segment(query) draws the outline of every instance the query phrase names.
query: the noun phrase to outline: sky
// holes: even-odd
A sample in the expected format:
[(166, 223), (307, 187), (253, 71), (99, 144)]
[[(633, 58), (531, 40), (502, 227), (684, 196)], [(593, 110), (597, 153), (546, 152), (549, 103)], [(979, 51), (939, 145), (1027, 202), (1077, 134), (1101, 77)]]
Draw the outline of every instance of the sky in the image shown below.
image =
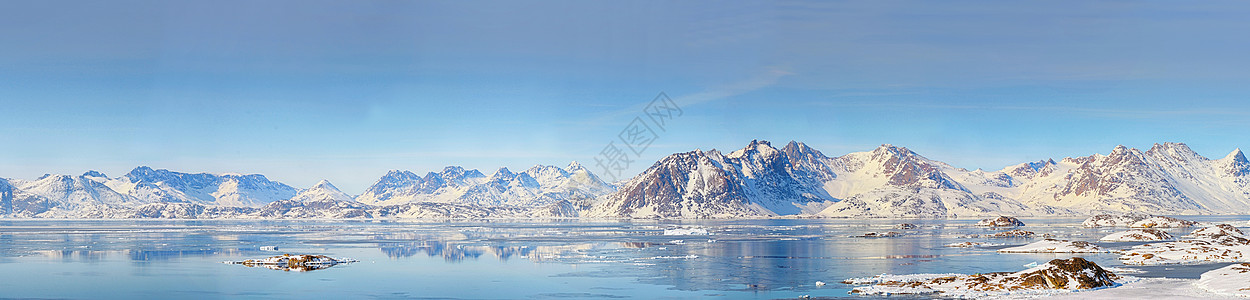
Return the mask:
[(98, 170), (116, 178), (139, 165), (185, 172), (258, 173), (303, 189), (325, 178), (350, 194), (359, 194), (389, 170), (436, 171), (453, 164), (492, 173), (501, 166), (517, 171), (539, 164), (563, 166), (576, 160), (596, 172), (595, 160), (662, 91), (681, 109), (627, 167), (622, 177), (632, 176), (669, 154), (697, 149), (731, 151), (760, 138), (779, 147), (794, 139), (832, 156), (870, 150), (882, 144), (905, 146), (924, 156), (965, 168), (995, 170), (1021, 162), (1107, 153), (1118, 144), (1145, 149), (1158, 142), (1184, 142), (1206, 157), (1220, 158), (1236, 148), (1250, 146), (1250, 10), (1250, 3), (1235, 1), (1172, 2), (1164, 1), (377, 1), (60, 1), (0, 1), (0, 177), (25, 179)]

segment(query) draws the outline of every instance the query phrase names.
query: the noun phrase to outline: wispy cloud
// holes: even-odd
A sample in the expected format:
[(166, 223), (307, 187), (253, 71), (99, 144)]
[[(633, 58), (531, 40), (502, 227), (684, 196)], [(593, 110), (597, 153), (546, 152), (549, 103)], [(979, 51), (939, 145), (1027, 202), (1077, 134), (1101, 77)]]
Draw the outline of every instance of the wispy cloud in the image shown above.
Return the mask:
[[(678, 106), (684, 108), (716, 101), (762, 89), (776, 84), (781, 78), (795, 74), (782, 68), (770, 68), (752, 77), (744, 80), (712, 87), (696, 93), (676, 96), (669, 95)], [(624, 109), (608, 113), (592, 120), (590, 124), (617, 123), (623, 125), (628, 122), (630, 118), (641, 113), (643, 108), (652, 100), (648, 99), (639, 99), (638, 103), (631, 105)], [(656, 90), (657, 94), (664, 91)]]
[(783, 77), (795, 74), (779, 68), (771, 68), (766, 71), (746, 80), (716, 87), (697, 93), (675, 97), (673, 100), (683, 107), (696, 105), (719, 100), (757, 90), (776, 84)]

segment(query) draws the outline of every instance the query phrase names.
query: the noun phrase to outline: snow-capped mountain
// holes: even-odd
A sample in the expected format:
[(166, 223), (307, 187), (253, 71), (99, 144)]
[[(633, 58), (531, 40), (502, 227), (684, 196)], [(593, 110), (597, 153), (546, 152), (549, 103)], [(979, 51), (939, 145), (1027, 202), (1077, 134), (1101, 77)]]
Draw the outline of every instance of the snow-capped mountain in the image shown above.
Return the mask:
[(322, 180), (308, 189), (302, 191), (290, 199), (291, 201), (306, 202), (330, 201), (335, 202), (354, 202), (355, 200), (349, 195), (341, 191), (327, 180)]
[[(967, 186), (1000, 186), (1011, 183), (1013, 179), (1009, 176), (981, 175), (982, 171), (967, 171), (955, 168), (943, 162), (928, 159), (904, 147), (883, 145), (871, 151), (852, 153), (825, 161), (841, 176), (825, 183), (824, 187), (833, 196), (841, 200), (818, 214), (823, 216), (838, 217), (938, 217), (1012, 215), (1050, 214), (1055, 210), (1049, 207), (1032, 208), (990, 189), (975, 192)], [(1032, 174), (1024, 170), (1017, 170), (1023, 177)]]
[(450, 166), (438, 173), (430, 172), (423, 177), (408, 171), (391, 171), (355, 199), (362, 203), (374, 205), (390, 205), (423, 202), (466, 204), (487, 207), (501, 206), (518, 207), (532, 207), (550, 204), (562, 200), (592, 199), (614, 191), (614, 187), (603, 181), (575, 161), (566, 168), (551, 166), (535, 166), (523, 172), (515, 173), (506, 168), (501, 168), (488, 177), (476, 170), (466, 170), (457, 166)]
[(117, 192), (90, 176), (95, 174), (90, 172), (81, 176), (61, 175), (46, 175), (32, 181), (13, 180), (14, 187), (13, 212), (20, 215), (29, 216), (46, 213), (53, 214), (66, 214), (76, 211), (101, 211), (136, 204), (140, 201)]
[(1064, 159), (1059, 162), (1049, 159), (1010, 166), (999, 171), (967, 170), (924, 157), (904, 147), (883, 145), (871, 151), (830, 158), (801, 143), (792, 142), (779, 151), (766, 142), (754, 141), (745, 148), (723, 156), (719, 151), (695, 151), (670, 155), (622, 186), (619, 192), (607, 196), (590, 214), (597, 217), (688, 218), (761, 216), (808, 214), (830, 217), (965, 217), (1007, 215), (1067, 215), (1093, 213), (1146, 211), (1157, 214), (1240, 213), (1250, 208), (1250, 162), (1239, 149), (1219, 160), (1210, 160), (1177, 143), (1158, 144), (1145, 152), (1119, 145), (1108, 154)]
[(817, 212), (835, 200), (819, 186), (821, 179), (836, 177), (825, 163), (826, 157), (802, 144), (792, 142), (783, 150), (775, 149), (766, 141), (752, 141), (747, 147), (727, 154), (715, 150), (705, 151), (699, 150), (671, 155), (659, 161), (624, 185), (618, 192), (608, 195), (605, 201), (593, 209), (590, 215), (596, 217), (688, 218), (717, 218), (770, 216)]
[(282, 183), (268, 180), (264, 175), (256, 174), (245, 175), (235, 174), (184, 173), (142, 166), (134, 169), (122, 177), (105, 181), (108, 186), (117, 191), (135, 198), (144, 203), (160, 202), (189, 203), (224, 206), (253, 207), (261, 206), (274, 201), (288, 199), (294, 196), (299, 190)]
[(303, 191), (258, 175), (187, 173), (141, 167), (114, 179), (93, 170), (80, 175), (46, 175), (33, 180), (0, 179), (0, 215), (18, 217), (65, 218), (594, 218), (727, 218), (799, 215), (815, 217), (947, 218), (951, 217), (1069, 215), (1135, 212), (1155, 214), (1241, 214), (1250, 208), (1250, 162), (1239, 149), (1220, 159), (1207, 159), (1180, 143), (1157, 144), (1146, 151), (1119, 146), (1107, 153), (1058, 160), (1046, 159), (1010, 166), (997, 171), (967, 170), (922, 156), (904, 147), (883, 145), (871, 151), (829, 157), (803, 143), (791, 142), (779, 150), (766, 141), (753, 141), (745, 147), (728, 153), (698, 150), (668, 155), (640, 174), (617, 185), (607, 183), (575, 162), (564, 168), (539, 165), (518, 173), (502, 167), (489, 175), (455, 166), (421, 176), (407, 171), (391, 171), (355, 199), (324, 180)]
[(1213, 160), (1200, 156), (1183, 143), (1155, 144), (1148, 152), (1117, 145), (1108, 155), (1099, 154), (1075, 158), (1066, 158), (1058, 163), (1051, 161), (1036, 167), (1039, 172), (1031, 176), (1013, 176), (1011, 168), (993, 173), (985, 173), (982, 177), (1006, 177), (1011, 179), (1011, 184), (969, 186), (975, 190), (993, 191), (1032, 206), (1044, 205), (1079, 211), (1106, 212), (1148, 212), (1156, 214), (1231, 213), (1250, 209), (1250, 190), (1245, 183), (1250, 180), (1250, 168), (1240, 150), (1235, 150), (1223, 159)]

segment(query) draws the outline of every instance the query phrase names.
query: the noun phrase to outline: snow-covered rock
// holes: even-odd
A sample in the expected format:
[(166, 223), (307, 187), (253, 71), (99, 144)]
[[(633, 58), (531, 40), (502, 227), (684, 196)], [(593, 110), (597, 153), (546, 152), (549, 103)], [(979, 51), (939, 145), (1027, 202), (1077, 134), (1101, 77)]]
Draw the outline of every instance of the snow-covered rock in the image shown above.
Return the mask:
[(1129, 227), (1138, 228), (1183, 228), (1195, 226), (1198, 222), (1163, 216), (1154, 216), (1132, 223)]
[(1242, 297), (1250, 297), (1250, 263), (1239, 263), (1203, 273), (1194, 285), (1202, 289), (1216, 294), (1237, 296)]
[(1220, 224), (1215, 226), (1201, 228), (1186, 236), (1184, 240), (1160, 243), (1155, 243), (1136, 246), (1122, 252), (1119, 258), (1124, 264), (1137, 265), (1151, 265), (1197, 263), (1224, 262), (1242, 262), (1250, 260), (1250, 238), (1233, 226), (1225, 224)]
[(1081, 241), (1072, 241), (1064, 240), (1047, 239), (1021, 246), (1004, 248), (997, 251), (1001, 253), (1097, 253), (1108, 252), (1097, 245), (1089, 242)]
[(1126, 231), (1114, 233), (1101, 238), (1100, 241), (1118, 242), (1123, 241), (1158, 241), (1169, 240), (1173, 238), (1170, 234), (1161, 230), (1150, 228), (1143, 229), (1134, 229)]
[(898, 237), (903, 235), (902, 233), (890, 231), (891, 232), (869, 232), (864, 234), (851, 236), (849, 237), (860, 238), (883, 238)]
[(1001, 216), (993, 219), (984, 219), (975, 224), (975, 226), (998, 227), (1013, 227), (1026, 226), (1023, 222), (1014, 217), (1005, 216)]
[(983, 247), (1000, 246), (1004, 244), (991, 243), (979, 242), (960, 242), (958, 243), (953, 243), (944, 245), (944, 247), (957, 248), (974, 248)]
[(917, 229), (918, 227), (917, 225), (909, 223), (902, 223), (894, 226), (894, 229), (904, 230)]
[(1013, 230), (1005, 231), (992, 234), (986, 235), (983, 237), (992, 238), (1030, 238), (1036, 235), (1034, 232), (1017, 229)]
[(346, 258), (335, 258), (323, 255), (307, 255), (303, 254), (297, 255), (286, 254), (258, 259), (251, 259), (240, 261), (229, 261), (224, 263), (233, 264), (238, 264), (250, 267), (262, 267), (276, 270), (289, 271), (296, 271), (300, 272), (318, 270), (332, 267), (336, 265), (357, 262), (357, 260)]
[(968, 275), (958, 275), (933, 278), (923, 278), (914, 280), (906, 278), (887, 281), (879, 281), (870, 286), (854, 288), (850, 293), (867, 295), (916, 294), (935, 294), (946, 297), (974, 297), (997, 296), (1024, 291), (1073, 290), (1084, 290), (1116, 286), (1115, 280), (1119, 277), (1094, 263), (1078, 257), (1067, 259), (1055, 259), (1043, 265), (1017, 272), (999, 272)]
[(1135, 213), (1130, 213), (1121, 215), (1103, 214), (1092, 216), (1081, 223), (1085, 227), (1128, 227), (1134, 223), (1151, 217), (1150, 215)]

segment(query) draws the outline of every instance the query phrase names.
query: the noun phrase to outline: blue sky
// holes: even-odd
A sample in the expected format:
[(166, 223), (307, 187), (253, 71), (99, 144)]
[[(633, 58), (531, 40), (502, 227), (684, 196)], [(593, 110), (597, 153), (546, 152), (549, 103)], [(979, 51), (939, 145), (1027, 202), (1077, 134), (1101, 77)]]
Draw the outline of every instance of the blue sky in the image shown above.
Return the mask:
[(960, 167), (995, 169), (1021, 162), (1107, 152), (1117, 144), (1147, 149), (1154, 142), (1181, 141), (1213, 159), (1250, 143), (1250, 20), (1250, 5), (1237, 1), (1196, 3), (1072, 1), (669, 2), (545, 1), (540, 2), (372, 1), (0, 1), (0, 176), (30, 179), (46, 173), (78, 174), (93, 168), (118, 177), (139, 164), (181, 171), (259, 173), (301, 188), (327, 178), (349, 193), (359, 193), (391, 168), (424, 173), (457, 164), (489, 173), (501, 166), (520, 170), (536, 164), (593, 163), (593, 159), (660, 91), (672, 96), (684, 111), (626, 173), (637, 173), (664, 155), (700, 148), (737, 149), (754, 139), (805, 142), (831, 155), (868, 150), (887, 142)]

